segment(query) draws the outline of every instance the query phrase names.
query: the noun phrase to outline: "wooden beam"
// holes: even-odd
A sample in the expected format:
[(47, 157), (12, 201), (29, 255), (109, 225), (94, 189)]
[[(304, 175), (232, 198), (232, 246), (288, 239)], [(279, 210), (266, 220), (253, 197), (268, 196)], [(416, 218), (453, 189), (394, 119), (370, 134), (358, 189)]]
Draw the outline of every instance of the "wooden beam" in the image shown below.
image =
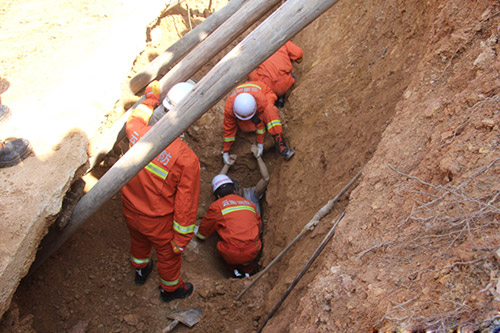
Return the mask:
[(339, 0), (288, 0), (230, 52), (204, 77), (198, 82), (193, 91), (170, 111), (118, 161), (113, 166), (76, 205), (70, 220), (59, 236), (56, 241), (41, 247), (31, 270), (32, 271), (38, 267), (69, 238), (74, 231), (136, 175), (141, 170), (184, 131), (229, 92), (238, 82), (244, 78), (256, 67), (276, 51), (289, 39), (338, 1)]
[[(183, 59), (178, 63), (164, 76), (159, 80), (162, 91), (161, 99), (163, 99), (170, 88), (176, 83), (187, 80), (200, 69), (203, 65), (240, 35), (249, 27), (259, 19), (281, 0), (250, 0), (234, 14), (221, 26), (195, 48)], [(131, 113), (143, 100), (142, 98), (131, 107), (102, 137), (97, 148), (92, 150), (89, 161), (90, 165), (89, 170), (95, 167), (113, 148), (116, 142), (122, 140), (125, 136), (125, 123)]]
[(205, 39), (216, 29), (220, 26), (243, 5), (246, 0), (230, 0), (224, 7), (212, 14), (188, 33), (173, 44), (166, 50), (147, 65), (130, 80), (129, 85), (131, 91), (135, 94), (146, 86), (146, 85), (159, 76), (165, 75), (169, 67), (172, 65), (196, 45)]

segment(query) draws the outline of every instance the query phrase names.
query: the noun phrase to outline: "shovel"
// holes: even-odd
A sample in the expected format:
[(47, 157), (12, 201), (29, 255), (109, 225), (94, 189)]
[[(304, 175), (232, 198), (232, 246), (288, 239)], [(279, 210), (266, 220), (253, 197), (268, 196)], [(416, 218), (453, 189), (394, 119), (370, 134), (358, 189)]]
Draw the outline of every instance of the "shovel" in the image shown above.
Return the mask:
[(193, 307), (185, 309), (179, 311), (168, 314), (166, 318), (174, 320), (167, 327), (163, 329), (162, 333), (169, 332), (173, 330), (179, 322), (191, 328), (193, 326), (200, 320), (202, 313), (201, 309), (198, 307)]

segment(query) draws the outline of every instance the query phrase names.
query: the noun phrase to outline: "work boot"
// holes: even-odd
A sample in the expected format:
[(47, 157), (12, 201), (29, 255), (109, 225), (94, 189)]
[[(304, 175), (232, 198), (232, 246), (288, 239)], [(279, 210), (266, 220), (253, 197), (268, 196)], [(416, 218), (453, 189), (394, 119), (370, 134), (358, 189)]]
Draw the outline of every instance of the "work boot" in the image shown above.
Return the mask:
[(10, 118), (11, 114), (10, 108), (5, 105), (0, 105), (0, 125), (4, 123)]
[(163, 302), (169, 302), (175, 299), (182, 299), (187, 297), (191, 295), (193, 291), (194, 288), (192, 284), (188, 282), (186, 282), (186, 283), (174, 291), (172, 292), (168, 292), (164, 290), (161, 286), (159, 287), (160, 291), (160, 296)]
[(283, 136), (283, 134), (276, 134), (278, 135), (273, 135), (273, 138), (275, 142), (275, 145), (279, 152), (283, 157), (286, 161), (290, 160), (294, 154), (294, 150), (290, 148), (286, 145), (285, 140)]
[(152, 270), (153, 266), (153, 260), (151, 260), (149, 264), (145, 267), (141, 269), (136, 269), (136, 272), (134, 282), (137, 285), (144, 285), (147, 280), (148, 277)]
[(28, 140), (21, 138), (9, 138), (4, 141), (0, 140), (0, 167), (8, 167), (16, 165), (26, 158), (31, 152), (31, 145)]
[(279, 109), (283, 108), (285, 103), (285, 97), (283, 96), (280, 97), (279, 96), (275, 103), (275, 106)]
[(242, 272), (237, 269), (234, 269), (233, 272), (233, 278), (240, 279), (247, 277), (250, 277), (250, 274), (248, 273)]

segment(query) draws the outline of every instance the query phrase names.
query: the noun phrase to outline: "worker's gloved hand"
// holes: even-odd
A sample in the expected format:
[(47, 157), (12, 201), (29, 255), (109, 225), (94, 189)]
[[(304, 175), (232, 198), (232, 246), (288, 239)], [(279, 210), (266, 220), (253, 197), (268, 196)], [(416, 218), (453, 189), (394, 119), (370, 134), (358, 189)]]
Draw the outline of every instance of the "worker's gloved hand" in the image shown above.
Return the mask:
[(230, 157), (228, 152), (223, 152), (223, 159), (224, 163), (228, 165), (232, 165), (234, 162), (231, 161)]
[(155, 80), (148, 85), (145, 90), (145, 96), (146, 100), (150, 100), (154, 102), (157, 106), (159, 103), (159, 101), (161, 93), (161, 87), (159, 82)]
[(264, 145), (262, 143), (258, 143), (257, 146), (257, 152), (255, 153), (254, 154), (255, 157), (258, 158), (262, 157)]
[(183, 248), (178, 246), (174, 240), (173, 240), (170, 242), (174, 253), (177, 254), (181, 254), (184, 250)]
[(263, 148), (264, 148), (263, 144), (259, 143), (256, 145), (253, 144), (251, 147), (251, 151), (254, 155), (255, 158), (259, 158), (262, 157), (263, 152)]

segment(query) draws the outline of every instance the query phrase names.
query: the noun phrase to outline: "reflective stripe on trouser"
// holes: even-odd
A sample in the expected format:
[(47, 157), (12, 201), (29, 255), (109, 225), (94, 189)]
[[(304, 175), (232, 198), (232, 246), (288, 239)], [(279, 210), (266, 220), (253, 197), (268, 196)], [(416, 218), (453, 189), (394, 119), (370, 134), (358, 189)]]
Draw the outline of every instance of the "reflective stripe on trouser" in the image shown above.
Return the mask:
[[(158, 218), (147, 217), (137, 214), (128, 208), (127, 204), (123, 203), (123, 212), (131, 238), (130, 256), (136, 258), (150, 258), (152, 247), (154, 247), (157, 255), (157, 269), (160, 280), (161, 287), (166, 291), (171, 292), (179, 288), (183, 283), (182, 279), (180, 278), (181, 256), (174, 253), (170, 243), (173, 237), (173, 216)], [(142, 264), (141, 266), (137, 266), (131, 261), (133, 268), (143, 268), (147, 264)]]
[(135, 268), (138, 269), (144, 268), (151, 260), (150, 256), (146, 259), (137, 258), (132, 256), (130, 256), (131, 265)]

